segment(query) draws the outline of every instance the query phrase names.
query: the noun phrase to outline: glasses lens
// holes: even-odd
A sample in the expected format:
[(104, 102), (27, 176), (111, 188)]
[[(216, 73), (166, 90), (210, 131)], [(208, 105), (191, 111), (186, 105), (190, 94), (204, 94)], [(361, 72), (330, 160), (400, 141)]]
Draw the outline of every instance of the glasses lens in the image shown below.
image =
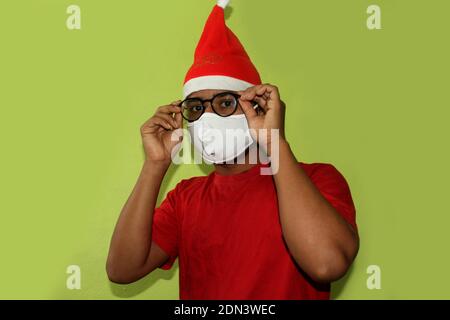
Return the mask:
[(197, 99), (190, 99), (185, 101), (184, 101), (182, 105), (182, 109), (183, 117), (189, 121), (194, 121), (198, 119), (201, 115), (203, 112), (203, 106), (201, 101)]
[(222, 116), (228, 116), (234, 113), (238, 105), (238, 102), (235, 96), (229, 93), (226, 93), (216, 96), (212, 102), (213, 107), (215, 112)]

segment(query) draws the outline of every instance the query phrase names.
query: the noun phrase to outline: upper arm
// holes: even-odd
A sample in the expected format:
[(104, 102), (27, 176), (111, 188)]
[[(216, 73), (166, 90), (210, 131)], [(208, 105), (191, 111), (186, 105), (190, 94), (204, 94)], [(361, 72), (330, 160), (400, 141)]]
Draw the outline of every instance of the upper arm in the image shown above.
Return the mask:
[(180, 224), (180, 216), (179, 218), (180, 209), (179, 204), (180, 184), (175, 189), (169, 192), (159, 207), (154, 210), (152, 225), (152, 242), (148, 260), (149, 265), (159, 267), (166, 270), (171, 268), (178, 255)]
[(153, 271), (157, 268), (161, 267), (167, 263), (170, 257), (160, 246), (153, 241), (152, 241), (150, 250), (149, 255), (145, 264), (145, 273), (149, 273)]
[(158, 268), (166, 270), (171, 268), (178, 255), (178, 239), (179, 227), (178, 208), (177, 204), (178, 200), (178, 185), (176, 188), (170, 191), (160, 205), (160, 206), (154, 209), (151, 230), (151, 240), (150, 249), (145, 262), (135, 276), (135, 280), (139, 279)]
[(123, 277), (118, 280), (110, 280), (116, 283), (123, 284), (127, 284), (135, 282), (144, 277), (159, 267), (166, 263), (169, 257), (157, 244), (152, 241), (149, 253), (147, 259), (141, 268), (137, 269), (131, 274), (127, 275), (124, 279)]
[(317, 169), (313, 173), (311, 177), (313, 182), (322, 195), (338, 213), (351, 227), (357, 233), (356, 215), (356, 211), (349, 185), (343, 175), (331, 164), (319, 164)]

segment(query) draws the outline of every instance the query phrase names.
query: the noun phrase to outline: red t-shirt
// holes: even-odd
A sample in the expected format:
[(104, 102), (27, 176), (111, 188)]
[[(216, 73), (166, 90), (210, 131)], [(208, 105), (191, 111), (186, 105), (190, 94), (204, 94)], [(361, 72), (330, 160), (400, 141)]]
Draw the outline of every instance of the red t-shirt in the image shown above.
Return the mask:
[[(180, 299), (265, 299), (269, 300), (294, 299), (329, 299), (330, 285), (313, 283), (298, 266), (290, 254), (284, 242), (280, 223), (275, 185), (272, 176), (260, 174), (261, 165), (256, 165), (249, 170), (239, 174), (228, 176), (220, 175), (214, 172), (206, 176), (182, 180), (154, 212), (152, 238), (171, 258), (160, 268), (169, 270), (177, 256), (179, 260), (179, 279)], [(345, 179), (333, 165), (321, 163), (309, 164), (299, 163), (324, 197), (331, 203), (347, 222), (356, 228), (355, 210), (350, 191)]]

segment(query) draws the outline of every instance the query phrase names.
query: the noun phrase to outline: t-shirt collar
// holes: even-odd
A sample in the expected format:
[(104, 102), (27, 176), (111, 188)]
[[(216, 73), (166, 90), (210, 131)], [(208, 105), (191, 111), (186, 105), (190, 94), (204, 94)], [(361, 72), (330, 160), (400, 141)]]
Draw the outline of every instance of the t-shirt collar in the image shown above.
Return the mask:
[(215, 182), (220, 183), (234, 183), (247, 180), (248, 179), (256, 176), (261, 175), (260, 169), (263, 167), (269, 167), (269, 164), (265, 164), (259, 163), (249, 169), (240, 173), (232, 175), (222, 175), (217, 173), (216, 171), (212, 172), (212, 175)]

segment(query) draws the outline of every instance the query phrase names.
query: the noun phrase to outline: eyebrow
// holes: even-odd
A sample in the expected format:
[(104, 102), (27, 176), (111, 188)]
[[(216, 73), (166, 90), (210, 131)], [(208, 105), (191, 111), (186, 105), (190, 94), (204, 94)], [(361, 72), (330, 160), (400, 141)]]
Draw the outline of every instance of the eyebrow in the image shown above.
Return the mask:
[(202, 97), (192, 96), (188, 95), (190, 96), (186, 97), (186, 99), (194, 99), (209, 100), (213, 98), (213, 97), (222, 93), (228, 93), (228, 92), (232, 93), (237, 94), (237, 91), (227, 90), (223, 90), (225, 91), (221, 91), (213, 94), (207, 99), (202, 98)]

